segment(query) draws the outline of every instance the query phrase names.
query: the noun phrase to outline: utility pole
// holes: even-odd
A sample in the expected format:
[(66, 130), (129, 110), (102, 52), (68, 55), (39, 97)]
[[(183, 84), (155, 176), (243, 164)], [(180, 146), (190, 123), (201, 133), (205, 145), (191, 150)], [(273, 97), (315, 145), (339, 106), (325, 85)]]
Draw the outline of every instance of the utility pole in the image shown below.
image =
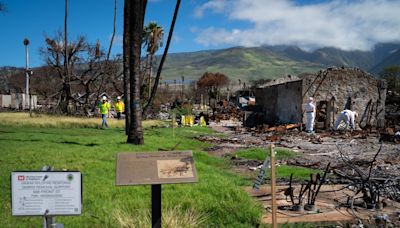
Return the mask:
[(25, 95), (25, 99), (28, 99), (29, 105), (29, 111), (30, 117), (32, 117), (31, 100), (31, 98), (29, 90), (29, 70), (28, 53), (28, 46), (30, 42), (29, 39), (25, 38), (23, 42), (24, 46), (25, 44), (26, 60), (26, 65), (25, 69), (26, 77), (26, 84)]
[(68, 0), (65, 0), (65, 10), (64, 27), (64, 45), (65, 51), (65, 69), (67, 76), (68, 80), (69, 79), (68, 68), (68, 46), (67, 31), (67, 27), (68, 9)]

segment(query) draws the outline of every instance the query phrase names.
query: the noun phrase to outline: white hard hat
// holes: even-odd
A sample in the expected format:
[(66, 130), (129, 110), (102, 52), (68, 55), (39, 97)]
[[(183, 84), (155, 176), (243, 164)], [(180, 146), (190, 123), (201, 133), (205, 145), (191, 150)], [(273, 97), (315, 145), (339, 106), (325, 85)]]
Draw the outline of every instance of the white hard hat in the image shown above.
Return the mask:
[(102, 100), (107, 100), (107, 98), (108, 97), (104, 96), (103, 95)]
[(117, 96), (117, 100), (120, 100), (122, 98), (119, 96)]
[(313, 98), (311, 97), (309, 97), (309, 101), (312, 102), (313, 100)]

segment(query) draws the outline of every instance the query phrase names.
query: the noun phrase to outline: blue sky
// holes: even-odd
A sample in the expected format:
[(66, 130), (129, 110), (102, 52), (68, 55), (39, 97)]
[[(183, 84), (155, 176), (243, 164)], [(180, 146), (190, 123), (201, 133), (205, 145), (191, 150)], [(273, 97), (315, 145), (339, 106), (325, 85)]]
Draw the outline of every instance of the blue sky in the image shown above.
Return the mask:
[[(381, 42), (400, 42), (400, 18), (397, 13), (400, 8), (400, 1), (396, 0), (183, 0), (175, 28), (173, 42), (170, 48), (170, 53), (215, 49), (237, 46), (279, 45), (283, 44), (299, 46), (306, 50), (312, 50), (319, 47), (328, 46), (340, 48), (346, 50), (370, 50), (374, 44)], [(30, 39), (30, 66), (39, 66), (44, 63), (39, 53), (39, 48), (44, 46), (44, 39), (45, 35), (52, 37), (58, 31), (63, 31), (64, 0), (0, 0), (7, 6), (7, 13), (0, 13), (0, 27), (2, 31), (0, 38), (0, 66), (25, 66), (25, 52), (22, 40), (26, 37)], [(114, 0), (69, 0), (69, 39), (73, 39), (80, 35), (85, 35), (90, 42), (94, 43), (99, 39), (104, 49), (109, 43), (112, 31), (113, 8)], [(168, 31), (176, 0), (149, 0), (146, 15), (146, 23), (150, 21), (156, 21)], [(112, 53), (117, 54), (122, 52), (122, 24), (123, 0), (118, 0), (117, 38)]]

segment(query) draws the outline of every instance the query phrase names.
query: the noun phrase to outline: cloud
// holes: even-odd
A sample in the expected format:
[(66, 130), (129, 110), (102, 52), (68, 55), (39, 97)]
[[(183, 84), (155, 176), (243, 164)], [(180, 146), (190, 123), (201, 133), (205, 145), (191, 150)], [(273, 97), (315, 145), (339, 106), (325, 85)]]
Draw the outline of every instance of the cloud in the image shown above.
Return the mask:
[(199, 31), (198, 27), (192, 26), (194, 27), (191, 27), (189, 28), (190, 32), (195, 33), (197, 33)]
[(227, 1), (223, 0), (212, 0), (214, 1), (209, 1), (206, 3), (198, 7), (194, 10), (194, 13), (195, 17), (200, 18), (202, 18), (204, 14), (205, 11), (210, 10), (216, 13), (222, 13), (227, 7), (229, 5)]
[(172, 41), (176, 44), (177, 44), (181, 43), (182, 39), (182, 37), (176, 34), (174, 34), (172, 38)]
[(326, 46), (336, 47), (346, 50), (369, 50), (378, 42), (400, 42), (400, 17), (398, 11), (400, 7), (400, 1), (394, 0), (336, 0), (315, 4), (298, 5), (292, 0), (225, 0), (211, 0), (200, 6), (195, 12), (202, 12), (198, 15), (203, 15), (207, 9), (215, 5), (223, 8), (212, 9), (216, 13), (226, 13), (231, 22), (240, 21), (250, 22), (251, 27), (228, 29), (219, 27), (198, 28), (196, 41), (205, 46), (233, 45), (248, 46), (273, 45), (297, 45), (302, 48), (308, 50)]

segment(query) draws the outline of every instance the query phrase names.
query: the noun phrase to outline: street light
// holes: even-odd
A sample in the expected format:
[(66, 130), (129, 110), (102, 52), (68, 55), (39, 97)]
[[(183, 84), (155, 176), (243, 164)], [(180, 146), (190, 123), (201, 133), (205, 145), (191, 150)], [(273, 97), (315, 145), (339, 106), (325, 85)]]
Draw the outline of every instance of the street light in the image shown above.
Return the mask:
[(28, 97), (29, 107), (29, 111), (30, 117), (32, 117), (31, 100), (31, 98), (29, 90), (29, 74), (28, 54), (28, 46), (30, 42), (29, 39), (25, 38), (23, 42), (24, 46), (25, 46), (26, 58), (26, 66), (25, 70), (26, 76), (26, 89), (25, 93), (26, 93), (25, 99), (27, 95)]

